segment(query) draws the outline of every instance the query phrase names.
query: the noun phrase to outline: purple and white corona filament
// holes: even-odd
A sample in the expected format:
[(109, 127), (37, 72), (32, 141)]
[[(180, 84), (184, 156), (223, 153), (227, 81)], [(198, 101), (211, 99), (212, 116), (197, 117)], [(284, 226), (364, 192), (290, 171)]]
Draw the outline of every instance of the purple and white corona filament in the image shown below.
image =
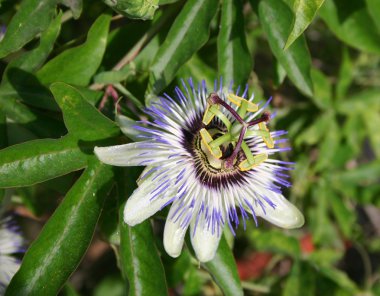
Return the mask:
[[(271, 158), (273, 154), (288, 149), (277, 146), (285, 139), (279, 139), (286, 131), (268, 131), (267, 124), (271, 117), (265, 110), (270, 100), (263, 105), (253, 103), (253, 96), (246, 100), (247, 88), (239, 97), (239, 92), (233, 93), (216, 85), (213, 92), (209, 93), (204, 82), (195, 87), (190, 79), (188, 86), (183, 82), (183, 91), (179, 88), (175, 89), (175, 100), (167, 95), (145, 110), (153, 121), (135, 123), (133, 127), (138, 133), (139, 142), (109, 147), (95, 147), (95, 153), (103, 163), (120, 166), (147, 166), (138, 181), (138, 187), (127, 201), (124, 212), (124, 221), (132, 227), (150, 217), (167, 205), (171, 204), (164, 231), (164, 245), (167, 253), (173, 257), (180, 256), (186, 231), (190, 227), (192, 244), (198, 259), (203, 262), (211, 260), (214, 256), (224, 228), (227, 224), (233, 233), (239, 222), (238, 212), (244, 224), (251, 215), (257, 226), (259, 216), (276, 225), (285, 228), (297, 228), (303, 225), (304, 219), (300, 211), (285, 199), (281, 193), (281, 186), (290, 186), (286, 173), (292, 164)], [(131, 129), (130, 121), (120, 120), (122, 131)]]
[(19, 231), (13, 220), (8, 216), (0, 221), (0, 295), (4, 295), (6, 289), (11, 279), (17, 271), (20, 265), (20, 260), (13, 256), (24, 252), (24, 240)]

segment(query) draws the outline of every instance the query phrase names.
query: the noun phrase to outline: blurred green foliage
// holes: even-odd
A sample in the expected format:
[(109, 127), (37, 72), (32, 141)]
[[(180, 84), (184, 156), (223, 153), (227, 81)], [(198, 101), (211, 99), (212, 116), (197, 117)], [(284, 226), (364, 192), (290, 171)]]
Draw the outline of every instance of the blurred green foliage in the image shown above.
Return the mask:
[[(2, 78), (0, 89), (0, 199), (8, 209), (17, 209), (25, 226), (25, 231), (34, 241), (26, 253), (20, 269), (12, 281), (6, 295), (73, 295), (243, 295), (380, 295), (380, 26), (380, 1), (376, 0), (200, 0), (178, 1), (2, 0), (0, 10), (1, 34), (0, 51)], [(305, 213), (306, 223), (302, 229), (283, 232), (262, 222), (258, 228), (249, 222), (246, 231), (239, 229), (236, 238), (225, 232), (215, 259), (199, 267), (189, 244), (178, 259), (169, 258), (163, 250), (161, 238), (163, 211), (153, 219), (133, 228), (127, 227), (119, 217), (123, 204), (135, 187), (140, 169), (113, 169), (99, 163), (93, 154), (93, 146), (128, 142), (115, 124), (115, 100), (120, 96), (120, 112), (135, 120), (142, 117), (142, 107), (166, 90), (169, 94), (181, 79), (205, 80), (210, 87), (221, 75), (226, 83), (233, 79), (236, 87), (247, 81), (251, 91), (261, 98), (272, 96), (277, 116), (272, 124), (278, 129), (288, 130), (293, 151), (280, 157), (297, 162), (292, 177), (293, 186), (284, 194)], [(93, 256), (101, 238), (112, 256), (102, 265), (103, 255)], [(29, 221), (44, 221), (44, 229), (30, 227)], [(96, 275), (92, 281), (86, 273)], [(6, 195), (11, 196), (11, 203), (7, 203)]]

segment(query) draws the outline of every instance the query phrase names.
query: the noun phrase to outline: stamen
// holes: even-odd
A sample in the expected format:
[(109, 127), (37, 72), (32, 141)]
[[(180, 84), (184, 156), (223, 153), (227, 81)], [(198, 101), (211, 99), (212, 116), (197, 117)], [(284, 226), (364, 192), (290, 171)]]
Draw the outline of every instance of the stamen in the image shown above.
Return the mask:
[[(211, 93), (207, 100), (208, 106), (203, 117), (202, 122), (207, 126), (216, 115), (226, 126), (227, 132), (214, 140), (204, 127), (200, 132), (201, 137), (204, 145), (211, 155), (220, 160), (224, 154), (219, 147), (229, 141), (233, 143), (236, 139), (239, 130), (239, 136), (232, 152), (224, 161), (224, 167), (227, 169), (232, 169), (241, 149), (242, 149), (246, 158), (238, 166), (241, 171), (249, 170), (266, 160), (268, 156), (264, 153), (253, 156), (247, 144), (243, 141), (247, 134), (250, 135), (256, 134), (262, 136), (263, 140), (268, 148), (274, 148), (274, 142), (265, 123), (269, 121), (271, 117), (269, 112), (264, 112), (261, 117), (250, 122), (245, 122), (244, 119), (246, 112), (254, 112), (258, 110), (258, 106), (255, 104), (243, 98), (233, 94), (228, 94), (228, 100), (239, 107), (237, 111), (219, 97), (219, 95), (215, 93)], [(219, 110), (219, 105), (223, 106), (227, 110), (228, 110), (238, 123), (232, 125), (226, 116)], [(259, 125), (259, 129), (254, 131), (248, 131), (248, 128), (255, 125)]]
[(258, 110), (258, 106), (256, 104), (249, 101), (241, 97), (235, 95), (231, 93), (228, 97), (228, 100), (239, 107), (241, 106), (243, 102), (246, 102), (247, 104), (247, 111), (251, 112), (255, 112)]
[(215, 157), (218, 159), (222, 157), (222, 153), (219, 147), (218, 146), (214, 147), (210, 147), (210, 144), (213, 140), (212, 136), (209, 133), (206, 129), (202, 128), (200, 131), (201, 138), (208, 151)]

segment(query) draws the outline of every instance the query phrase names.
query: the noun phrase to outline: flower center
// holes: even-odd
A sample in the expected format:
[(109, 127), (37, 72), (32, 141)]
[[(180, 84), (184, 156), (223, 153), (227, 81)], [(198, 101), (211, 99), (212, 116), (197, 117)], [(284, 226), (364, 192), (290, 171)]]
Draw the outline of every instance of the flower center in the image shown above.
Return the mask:
[[(207, 107), (202, 120), (204, 126), (199, 132), (201, 139), (201, 149), (207, 158), (208, 162), (213, 166), (227, 171), (232, 170), (237, 167), (241, 171), (246, 171), (251, 169), (258, 165), (267, 159), (267, 154), (264, 153), (253, 156), (250, 149), (244, 140), (248, 136), (255, 134), (261, 135), (264, 141), (269, 148), (273, 148), (274, 144), (269, 132), (265, 124), (270, 120), (270, 114), (266, 112), (259, 118), (249, 122), (244, 120), (248, 112), (255, 112), (259, 109), (257, 105), (233, 94), (229, 94), (228, 98), (230, 102), (238, 106), (237, 111), (219, 97), (216, 93), (211, 93), (207, 101)], [(215, 116), (224, 124), (224, 129), (215, 129), (211, 123)], [(224, 113), (220, 110), (220, 106), (224, 107), (232, 116), (235, 119), (232, 123)], [(249, 128), (256, 125), (259, 125), (259, 130), (249, 130)]]

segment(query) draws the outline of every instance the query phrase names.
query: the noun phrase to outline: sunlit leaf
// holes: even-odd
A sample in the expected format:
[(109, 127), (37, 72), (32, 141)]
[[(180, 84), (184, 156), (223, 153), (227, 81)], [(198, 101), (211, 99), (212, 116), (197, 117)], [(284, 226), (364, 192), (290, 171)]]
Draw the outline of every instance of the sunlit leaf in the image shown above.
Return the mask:
[(313, 80), (314, 91), (314, 95), (312, 98), (313, 102), (320, 108), (323, 109), (327, 109), (331, 108), (332, 102), (332, 87), (331, 83), (328, 78), (322, 72), (318, 70), (313, 68), (311, 72), (312, 82)]
[(364, 90), (336, 103), (336, 107), (337, 111), (344, 114), (365, 113), (369, 109), (376, 110), (380, 110), (380, 88), (375, 88), (369, 89)]
[(380, 33), (380, 20), (378, 16), (380, 15), (380, 4), (378, 0), (366, 0), (367, 7), (368, 11), (377, 27)]
[(209, 35), (209, 29), (210, 23), (216, 12), (218, 7), (218, 1), (214, 0), (189, 0), (182, 9), (172, 26), (164, 42), (157, 52), (152, 65), (146, 99), (148, 103), (152, 99), (151, 95), (158, 94), (173, 80), (176, 73), (183, 64), (190, 59), (193, 54), (200, 49), (208, 39)]
[(334, 282), (340, 287), (353, 294), (356, 294), (358, 291), (358, 289), (353, 281), (343, 272), (335, 268), (331, 267), (322, 267), (322, 265), (319, 269), (320, 272)]
[(53, 83), (50, 88), (55, 98), (63, 113), (65, 124), (70, 134), (81, 139), (82, 140), (91, 141), (113, 137), (119, 135), (119, 129), (116, 124), (103, 115), (93, 106), (88, 103), (75, 88), (61, 82)]
[(368, 12), (364, 0), (351, 1), (339, 0), (332, 1), (326, 1), (319, 11), (322, 18), (326, 23), (331, 31), (340, 39), (344, 42), (353, 47), (367, 52), (380, 53), (380, 33), (377, 29)]
[(335, 95), (337, 100), (343, 99), (346, 95), (350, 85), (351, 85), (353, 78), (353, 65), (351, 61), (350, 55), (348, 50), (346, 46), (343, 48), (341, 64), (340, 67), (338, 80), (336, 86), (336, 93)]
[(311, 295), (309, 296), (315, 295), (315, 272), (311, 268), (311, 267), (302, 262), (297, 260), (293, 264), (290, 274), (287, 279), (282, 295), (285, 296), (304, 296)]
[(96, 20), (88, 32), (86, 42), (78, 47), (70, 48), (66, 50), (51, 60), (40, 69), (37, 73), (37, 77), (41, 83), (47, 85), (57, 81), (64, 82), (76, 85), (84, 86), (88, 84), (98, 68), (102, 60), (105, 51), (109, 26), (111, 18), (110, 14), (103, 14)]
[(217, 76), (217, 75), (216, 71), (201, 59), (198, 55), (194, 55), (186, 64), (182, 66), (178, 72), (178, 77), (191, 77), (196, 81), (201, 82), (199, 81), (205, 80), (207, 85), (213, 85), (214, 81)]
[(21, 266), (19, 270), (13, 278), (7, 290), (7, 295), (57, 295), (59, 291), (79, 264), (90, 243), (106, 197), (113, 183), (112, 179), (113, 175), (111, 167), (101, 164), (95, 159), (85, 171), (68, 193), (59, 207), (45, 225), (38, 237), (34, 242), (25, 255)]
[(224, 0), (222, 5), (221, 24), (219, 33), (217, 46), (218, 58), (218, 73), (222, 78), (227, 88), (232, 80), (235, 86), (245, 86), (252, 68), (252, 59), (247, 46), (245, 32), (243, 10), (242, 0)]
[(31, 50), (26, 52), (10, 62), (5, 69), (0, 87), (0, 100), (9, 100), (9, 97), (20, 99), (30, 105), (47, 109), (58, 110), (57, 105), (46, 87), (41, 86), (37, 79), (32, 73), (40, 67), (47, 58), (52, 49), (60, 31), (61, 23), (61, 14), (59, 14), (51, 23), (49, 27), (41, 34), (40, 41), (37, 47)]
[(223, 292), (224, 295), (229, 296), (234, 296), (243, 295), (243, 292), (240, 281), (237, 271), (236, 264), (232, 252), (225, 239), (223, 235), (220, 241), (219, 246), (214, 259), (204, 264), (204, 265)]
[(349, 206), (346, 200), (332, 191), (330, 191), (329, 202), (335, 217), (343, 234), (347, 238), (353, 237), (353, 229), (356, 221), (355, 214), (355, 209)]
[(258, 250), (264, 251), (268, 251), (284, 255), (291, 256), (295, 258), (298, 258), (300, 254), (300, 247), (298, 242), (296, 238), (284, 234), (284, 233), (275, 230), (266, 232), (256, 230), (249, 234), (249, 238)]
[(18, 11), (12, 19), (7, 28), (6, 34), (0, 44), (0, 58), (4, 57), (13, 52), (18, 50), (31, 40), (38, 34), (45, 30), (49, 25), (55, 14), (55, 7), (57, 3), (57, 0), (23, 0), (21, 3)]
[(328, 127), (325, 132), (324, 137), (319, 147), (319, 154), (318, 159), (316, 165), (316, 170), (322, 170), (330, 166), (330, 167), (334, 166), (334, 157), (337, 151), (341, 138), (338, 123), (333, 115), (329, 114), (328, 117)]
[(258, 7), (259, 19), (264, 31), (267, 35), (268, 41), (273, 53), (285, 70), (288, 76), (295, 86), (306, 95), (311, 96), (313, 95), (313, 88), (310, 76), (311, 58), (305, 40), (302, 36), (295, 41), (291, 47), (286, 50), (283, 49), (291, 26), (293, 17), (290, 9), (286, 4), (281, 1), (273, 0), (266, 0), (264, 1), (260, 1)]
[(286, 43), (285, 48), (286, 49), (291, 46), (292, 43), (303, 33), (313, 20), (322, 4), (323, 4), (324, 0), (295, 0), (293, 6), (293, 11), (295, 19), (290, 33)]
[(84, 168), (87, 163), (87, 157), (85, 153), (81, 151), (77, 145), (76, 141), (69, 137), (65, 137), (57, 140), (49, 139), (44, 139), (31, 141), (16, 145), (0, 150), (0, 181), (0, 187), (28, 186)]
[(380, 156), (380, 135), (379, 131), (380, 121), (380, 109), (376, 109), (378, 110), (368, 110), (366, 113), (362, 114), (363, 121), (364, 121), (367, 128), (368, 134), (368, 136), (370, 140), (372, 149), (379, 160)]
[(0, 110), (6, 114), (7, 118), (12, 120), (16, 124), (21, 125), (30, 131), (34, 134), (41, 137), (57, 137), (61, 136), (65, 133), (65, 129), (62, 123), (47, 116), (41, 112), (37, 110), (32, 110), (12, 96), (0, 96)]
[[(128, 226), (123, 220), (124, 199), (131, 194), (136, 185), (130, 178), (129, 182), (124, 182), (131, 170), (119, 170), (117, 175), (118, 181), (118, 188), (120, 199), (119, 221), (120, 235), (120, 250), (119, 254), (121, 267), (124, 277), (128, 279), (129, 285), (129, 295), (135, 296), (152, 295), (168, 295), (164, 270), (155, 243), (151, 224), (149, 220), (133, 227)], [(134, 173), (133, 177), (136, 177)]]

